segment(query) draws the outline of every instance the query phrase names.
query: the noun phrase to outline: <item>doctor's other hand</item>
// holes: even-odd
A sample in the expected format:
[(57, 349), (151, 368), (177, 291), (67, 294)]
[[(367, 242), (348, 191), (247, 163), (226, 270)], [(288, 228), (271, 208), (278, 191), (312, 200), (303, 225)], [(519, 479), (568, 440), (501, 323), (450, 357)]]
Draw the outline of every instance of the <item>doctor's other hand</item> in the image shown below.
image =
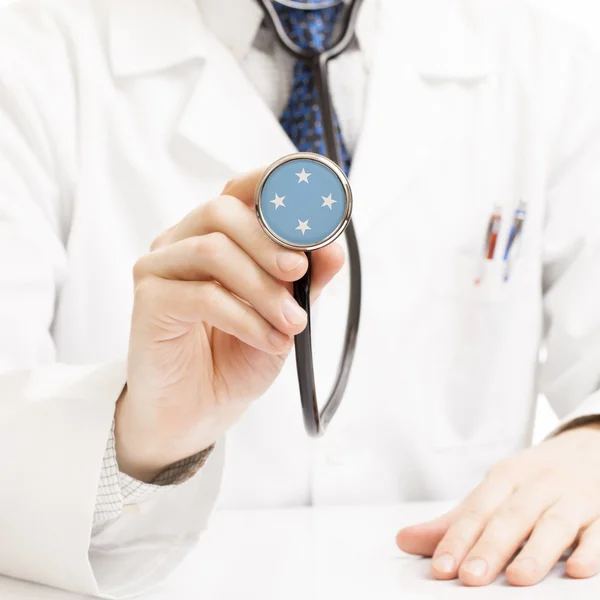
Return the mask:
[[(262, 172), (257, 171), (233, 180), (227, 184), (220, 197), (197, 208), (155, 240), (149, 253), (139, 259), (134, 268), (134, 299), (128, 359), (127, 386), (117, 404), (115, 427), (117, 456), (121, 470), (140, 480), (149, 481), (168, 465), (208, 448), (238, 419), (250, 403), (266, 391), (279, 373), (293, 344), (293, 336), (305, 329), (307, 315), (291, 295), (291, 282), (301, 278), (308, 266), (305, 254), (280, 247), (265, 235), (254, 213), (254, 191)], [(344, 258), (341, 247), (334, 243), (312, 254), (312, 301), (341, 268)]]
[(450, 512), (432, 521), (401, 530), (397, 537), (398, 546), (405, 552), (432, 557), (433, 576), (438, 579), (460, 579), (465, 585), (480, 586), (490, 584), (505, 569), (508, 582), (519, 587), (540, 583), (568, 548), (576, 548), (566, 562), (566, 573), (573, 578), (589, 578), (600, 571), (600, 426), (588, 425), (566, 431), (534, 447), (519, 453), (503, 461), (491, 470), (483, 482), (459, 505)]

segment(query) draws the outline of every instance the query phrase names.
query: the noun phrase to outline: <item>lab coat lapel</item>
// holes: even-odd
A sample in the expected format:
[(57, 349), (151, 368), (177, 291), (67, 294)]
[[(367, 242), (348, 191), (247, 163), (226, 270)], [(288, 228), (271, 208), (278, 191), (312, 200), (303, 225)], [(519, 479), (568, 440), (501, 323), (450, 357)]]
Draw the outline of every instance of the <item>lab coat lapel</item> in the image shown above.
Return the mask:
[(195, 0), (148, 0), (141, 11), (138, 0), (107, 0), (108, 12), (108, 46), (114, 75), (118, 78), (133, 77), (172, 68), (187, 69), (193, 82), (189, 96), (174, 127), (174, 136), (185, 139), (200, 152), (196, 161), (193, 157), (185, 162), (205, 167), (216, 161), (215, 167), (226, 172), (242, 172), (267, 164), (284, 154), (294, 152), (294, 147), (275, 117), (246, 77), (231, 51), (218, 42), (204, 21)]
[(247, 79), (238, 63), (221, 45), (213, 43), (207, 55), (190, 98), (176, 127), (176, 134), (187, 139), (202, 152), (236, 172), (243, 172), (269, 164), (281, 156), (295, 151), (294, 146), (281, 127), (277, 119)]
[[(205, 48), (204, 62), (194, 89), (177, 126), (177, 134), (188, 140), (202, 152), (235, 172), (243, 172), (269, 164), (281, 156), (295, 151), (293, 144), (281, 127), (278, 120), (249, 81), (239, 63), (239, 56), (219, 42), (207, 25), (203, 25), (205, 29), (203, 36)], [(262, 10), (256, 2), (244, 5), (247, 30), (254, 31), (262, 19)]]
[(451, 147), (452, 139), (464, 135), (464, 120), (455, 103), (456, 94), (448, 93), (451, 86), (461, 86), (467, 94), (471, 87), (484, 85), (495, 64), (493, 51), (466, 26), (459, 3), (449, 0), (424, 0), (420, 2), (391, 0), (383, 0), (379, 14), (378, 33), (371, 69), (363, 129), (355, 152), (351, 179), (355, 200), (353, 221), (359, 234), (366, 232), (385, 212), (390, 203), (396, 202), (413, 179), (437, 157), (443, 158), (443, 148)]

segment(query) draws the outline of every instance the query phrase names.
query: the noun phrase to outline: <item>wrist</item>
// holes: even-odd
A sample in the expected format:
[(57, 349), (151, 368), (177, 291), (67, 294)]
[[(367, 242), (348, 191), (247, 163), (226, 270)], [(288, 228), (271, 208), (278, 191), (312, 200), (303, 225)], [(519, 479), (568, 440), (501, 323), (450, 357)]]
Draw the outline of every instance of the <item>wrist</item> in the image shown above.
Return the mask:
[[(148, 437), (143, 435), (138, 429), (139, 424), (131, 413), (131, 409), (127, 400), (127, 387), (126, 385), (117, 402), (115, 412), (115, 446), (118, 466), (120, 471), (140, 481), (150, 483), (160, 472), (164, 468), (150, 450), (148, 442)], [(156, 457), (160, 454), (156, 452)]]
[(118, 467), (120, 471), (142, 482), (150, 483), (161, 473), (171, 465), (196, 454), (210, 447), (215, 441), (210, 441), (204, 444), (194, 436), (169, 436), (162, 424), (165, 420), (156, 415), (152, 415), (150, 409), (144, 405), (140, 415), (140, 407), (128, 395), (128, 390), (126, 385), (116, 405), (115, 416), (115, 443)]

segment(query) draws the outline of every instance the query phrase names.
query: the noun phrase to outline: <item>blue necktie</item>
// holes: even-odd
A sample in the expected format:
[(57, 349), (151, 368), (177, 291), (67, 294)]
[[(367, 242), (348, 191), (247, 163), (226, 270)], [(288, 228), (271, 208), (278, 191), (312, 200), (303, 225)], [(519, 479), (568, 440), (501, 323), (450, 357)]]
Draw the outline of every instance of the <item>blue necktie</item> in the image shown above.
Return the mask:
[[(294, 67), (291, 96), (280, 120), (282, 126), (299, 151), (310, 152), (326, 155), (326, 149), (321, 112), (318, 103), (317, 90), (313, 81), (311, 66), (303, 61), (297, 61)], [(304, 49), (309, 49), (320, 52), (331, 46), (336, 22), (345, 4), (339, 3), (326, 8), (307, 10), (290, 8), (275, 2), (275, 7), (283, 27), (292, 41)], [(348, 174), (351, 158), (343, 141), (337, 118), (334, 114), (334, 125), (341, 149), (342, 167)], [(323, 1), (321, 0), (304, 0), (305, 5)]]

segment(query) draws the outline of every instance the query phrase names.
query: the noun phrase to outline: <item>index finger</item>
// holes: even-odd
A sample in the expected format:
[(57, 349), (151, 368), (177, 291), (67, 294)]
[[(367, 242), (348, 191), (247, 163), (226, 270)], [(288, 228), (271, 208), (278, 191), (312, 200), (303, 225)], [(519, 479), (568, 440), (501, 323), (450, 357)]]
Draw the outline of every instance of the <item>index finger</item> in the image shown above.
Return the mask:
[(238, 198), (248, 206), (254, 208), (254, 201), (255, 191), (259, 181), (266, 169), (266, 166), (240, 175), (228, 181), (220, 195), (229, 195)]
[[(266, 167), (248, 172), (230, 180), (225, 186), (221, 195), (215, 205), (226, 206), (231, 213), (237, 204), (242, 210), (237, 210), (235, 218), (224, 219), (222, 209), (219, 229), (249, 253), (270, 273), (282, 281), (295, 281), (303, 275), (308, 265), (303, 252), (284, 249), (264, 234), (253, 212), (255, 189)], [(312, 253), (313, 259), (312, 273), (311, 300), (315, 300), (326, 285), (341, 268), (344, 261), (344, 254), (339, 244), (333, 243)], [(152, 245), (152, 250), (171, 244), (186, 238), (205, 234), (203, 220), (199, 217), (204, 205), (192, 211), (180, 222), (163, 233)], [(284, 272), (277, 268), (275, 259), (277, 255), (296, 255), (298, 259), (297, 266), (288, 271)], [(242, 204), (250, 208), (252, 212), (243, 209)], [(272, 260), (268, 264), (264, 262), (269, 256)], [(260, 251), (255, 251), (260, 246)]]
[(436, 548), (432, 562), (432, 568), (434, 576), (439, 579), (451, 579), (457, 577), (459, 567), (464, 558), (480, 537), (491, 517), (504, 500), (512, 494), (514, 487), (510, 481), (503, 478), (492, 477), (486, 479), (472, 491), (459, 507), (455, 520), (449, 527), (446, 533)]
[[(203, 203), (186, 215), (182, 220), (170, 227), (159, 235), (153, 242), (150, 248), (152, 251), (161, 247), (175, 243), (183, 239), (203, 234), (199, 226), (202, 220), (201, 215), (208, 203)], [(264, 171), (264, 167), (238, 176), (230, 180), (225, 186), (220, 196), (234, 197), (240, 201), (249, 208), (253, 208), (254, 204), (254, 193), (259, 180)]]

